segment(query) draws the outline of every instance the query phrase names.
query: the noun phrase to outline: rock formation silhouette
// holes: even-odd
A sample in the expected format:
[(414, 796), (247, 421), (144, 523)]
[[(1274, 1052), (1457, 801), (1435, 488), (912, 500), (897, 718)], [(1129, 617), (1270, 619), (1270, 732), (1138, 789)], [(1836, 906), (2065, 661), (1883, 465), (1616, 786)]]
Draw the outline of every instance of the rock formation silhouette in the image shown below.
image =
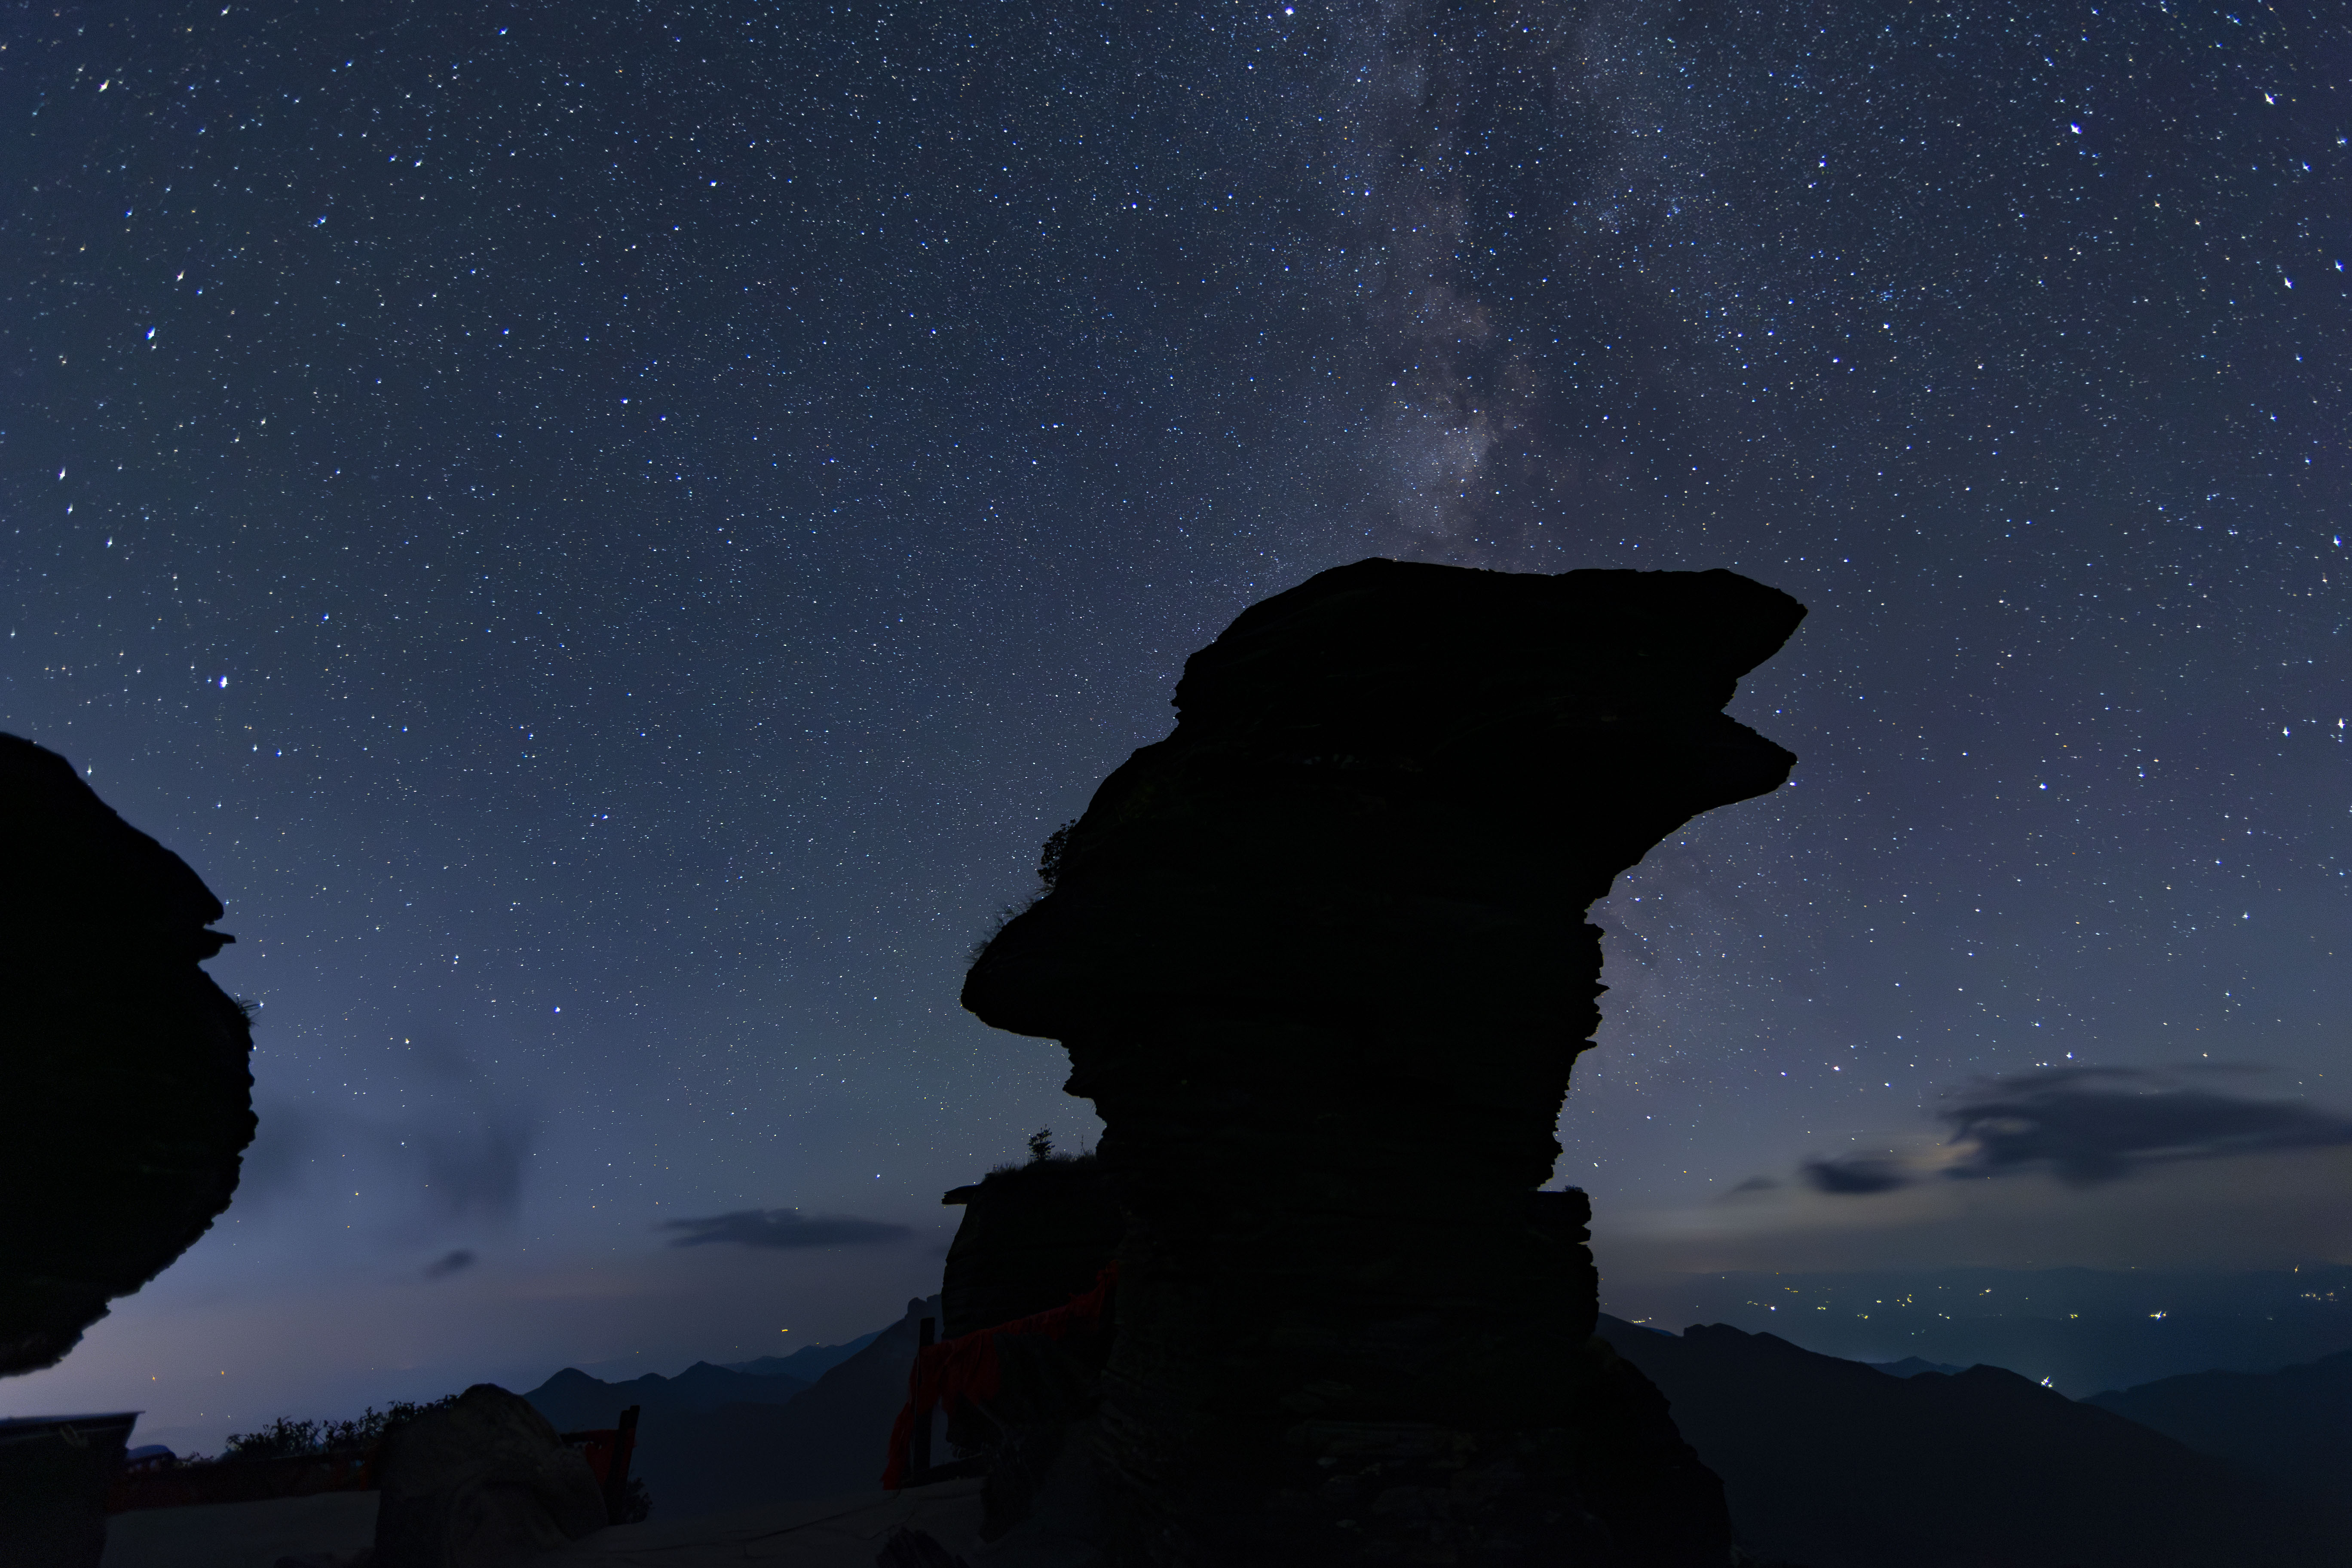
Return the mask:
[(1069, 1447), (1098, 1492), (1110, 1561), (1169, 1565), (1418, 1561), (1452, 1549), (1494, 1563), (1721, 1564), (1731, 1545), (1719, 1485), (1677, 1437), (1658, 1394), (1591, 1338), (1598, 1305), (1581, 1192), (1540, 1192), (1560, 1151), (1553, 1134), (1572, 1065), (1599, 1022), (1600, 931), (1581, 917), (1616, 876), (1696, 814), (1777, 788), (1795, 758), (1721, 713), (1739, 677), (1780, 647), (1804, 613), (1789, 596), (1727, 572), (1509, 574), (1373, 559), (1328, 572), (1251, 607), (1185, 667), (1175, 731), (1116, 769), (1052, 852), (1051, 890), (997, 933), (969, 972), (963, 1004), (992, 1026), (1063, 1042), (1074, 1064), (1067, 1091), (1092, 1100), (1108, 1128), (1097, 1152), (1124, 1214), (1116, 1332), (1095, 1414)]
[(0, 1144), (7, 1148), (11, 1187), (0, 1212), (0, 1375), (34, 1370), (58, 1362), (115, 1298), (137, 1290), (185, 1250), (228, 1205), (257, 1121), (250, 1107), (250, 1026), (245, 1012), (198, 967), (233, 938), (209, 929), (224, 908), (183, 860), (110, 810), (64, 758), (20, 737), (0, 734), (0, 825), (9, 878), (0, 899), (0, 982), (9, 998), (7, 1087), (0, 1096)]

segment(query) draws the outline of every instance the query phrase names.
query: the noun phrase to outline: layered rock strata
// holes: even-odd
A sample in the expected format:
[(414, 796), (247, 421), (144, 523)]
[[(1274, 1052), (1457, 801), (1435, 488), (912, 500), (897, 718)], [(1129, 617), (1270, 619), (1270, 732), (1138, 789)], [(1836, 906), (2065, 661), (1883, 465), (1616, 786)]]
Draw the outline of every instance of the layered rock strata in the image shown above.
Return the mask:
[(1433, 1552), (1497, 1563), (1721, 1563), (1729, 1546), (1719, 1489), (1675, 1436), (1654, 1391), (1591, 1339), (1598, 1305), (1581, 1193), (1546, 1193), (1570, 1065), (1599, 1023), (1600, 932), (1582, 914), (1621, 872), (1697, 813), (1777, 788), (1795, 759), (1721, 712), (1739, 677), (1778, 649), (1804, 613), (1789, 596), (1729, 573), (1507, 574), (1370, 559), (1254, 605), (1185, 666), (1176, 731), (1114, 771), (1057, 849), (1050, 891), (996, 935), (968, 974), (964, 1005), (997, 1027), (1061, 1040), (1074, 1063), (1067, 1091), (1092, 1100), (1108, 1128), (1098, 1152), (1125, 1215), (1117, 1335), (1084, 1450), (1105, 1496), (1111, 1560), (1169, 1565), (1410, 1560)]
[(138, 1289), (187, 1248), (229, 1204), (256, 1122), (250, 1105), (250, 1026), (243, 1010), (198, 966), (233, 938), (209, 929), (224, 908), (185, 862), (110, 810), (65, 759), (21, 737), (0, 734), (0, 982), (8, 1004), (0, 1131), (11, 1173), (5, 1204), (0, 1204), (0, 1375), (46, 1367), (61, 1358), (113, 1299)]

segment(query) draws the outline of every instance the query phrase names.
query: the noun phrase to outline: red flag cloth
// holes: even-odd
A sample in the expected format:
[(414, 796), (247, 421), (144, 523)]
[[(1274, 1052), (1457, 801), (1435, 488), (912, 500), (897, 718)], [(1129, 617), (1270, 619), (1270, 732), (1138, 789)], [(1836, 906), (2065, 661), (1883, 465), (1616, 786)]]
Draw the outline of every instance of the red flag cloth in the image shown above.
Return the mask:
[(562, 1434), (562, 1439), (566, 1446), (576, 1449), (584, 1455), (600, 1487), (606, 1482), (618, 1445), (619, 1434), (618, 1429), (596, 1429)]
[(898, 1490), (905, 1484), (908, 1468), (908, 1451), (918, 1411), (950, 1405), (960, 1398), (992, 1399), (999, 1394), (1002, 1380), (995, 1337), (1001, 1334), (1034, 1334), (1058, 1341), (1076, 1331), (1099, 1330), (1107, 1315), (1117, 1275), (1116, 1262), (1104, 1267), (1092, 1288), (1060, 1307), (945, 1341), (920, 1350), (909, 1375), (909, 1397), (894, 1424), (887, 1465), (881, 1482), (886, 1489)]

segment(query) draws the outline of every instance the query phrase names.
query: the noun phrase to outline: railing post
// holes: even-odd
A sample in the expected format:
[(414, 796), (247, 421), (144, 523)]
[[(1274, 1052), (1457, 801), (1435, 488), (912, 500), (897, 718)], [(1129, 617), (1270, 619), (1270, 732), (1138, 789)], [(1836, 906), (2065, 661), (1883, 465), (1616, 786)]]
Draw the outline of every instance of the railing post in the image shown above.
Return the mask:
[[(919, 1484), (930, 1468), (932, 1443), (932, 1417), (930, 1406), (919, 1394), (907, 1464), (909, 1484)], [(935, 1344), (937, 1320), (927, 1317), (919, 1321), (915, 1385), (919, 1391), (921, 1385), (919, 1365), (922, 1352)]]
[(623, 1523), (622, 1516), (626, 1505), (628, 1476), (641, 1406), (632, 1405), (621, 1413), (608, 1465), (605, 1487), (605, 1500), (609, 1523)]

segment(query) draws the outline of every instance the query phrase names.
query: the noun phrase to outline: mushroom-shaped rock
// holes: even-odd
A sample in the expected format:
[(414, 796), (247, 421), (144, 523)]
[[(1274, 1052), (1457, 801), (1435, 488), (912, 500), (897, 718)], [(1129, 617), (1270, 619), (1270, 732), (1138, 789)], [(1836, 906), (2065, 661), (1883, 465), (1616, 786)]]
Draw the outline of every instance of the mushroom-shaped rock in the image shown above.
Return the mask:
[(228, 1205), (256, 1123), (250, 1104), (250, 1026), (244, 1011), (198, 966), (232, 939), (209, 928), (224, 908), (185, 862), (110, 810), (64, 758), (18, 736), (0, 734), (0, 851), (7, 869), (0, 891), (0, 978), (9, 1009), (0, 1130), (11, 1173), (7, 1201), (0, 1205), (0, 1374), (35, 1370), (58, 1362), (115, 1298), (135, 1291), (184, 1251)]
[(963, 1004), (993, 1026), (1062, 1041), (1074, 1065), (1067, 1090), (1093, 1100), (1107, 1127), (1098, 1153), (1124, 1212), (1117, 1332), (1087, 1451), (1109, 1506), (1112, 1559), (1172, 1564), (1383, 1561), (1475, 1544), (1499, 1563), (1720, 1563), (1730, 1543), (1718, 1486), (1679, 1441), (1654, 1389), (1591, 1339), (1598, 1305), (1581, 1192), (1546, 1192), (1570, 1067), (1599, 1023), (1600, 931), (1582, 918), (1616, 876), (1697, 813), (1776, 789), (1795, 758), (1722, 713), (1738, 678), (1779, 648), (1804, 614), (1790, 596), (1728, 572), (1503, 574), (1374, 559), (1329, 571), (1251, 607), (1184, 668), (1176, 731), (1115, 770), (1057, 847), (1048, 893), (995, 936), (968, 973)]

